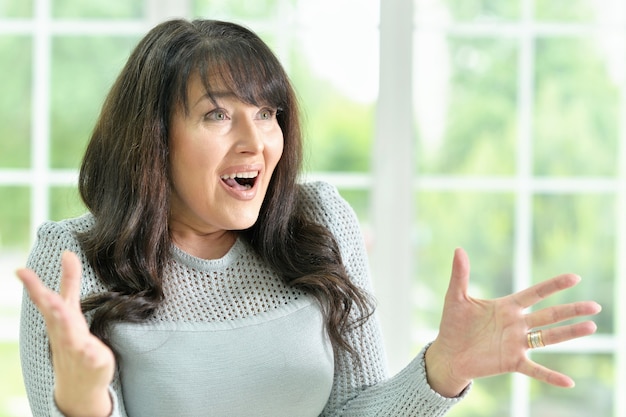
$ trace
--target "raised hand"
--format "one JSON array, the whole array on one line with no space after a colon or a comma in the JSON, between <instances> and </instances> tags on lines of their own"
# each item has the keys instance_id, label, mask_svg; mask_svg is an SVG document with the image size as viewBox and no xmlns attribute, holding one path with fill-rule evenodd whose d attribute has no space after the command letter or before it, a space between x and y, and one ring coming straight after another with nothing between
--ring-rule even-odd
<instances>
[{"instance_id":1,"label":"raised hand","mask_svg":"<svg viewBox=\"0 0 626 417\"><path fill-rule=\"evenodd\" d=\"M469 296L468 289L470 270L468 257L462 249L456 249L454 257L451 278L445 299L443 313L438 336L426 353L426 364L430 386L444 396L457 396L471 379L511 372L518 372L547 383L561 387L572 387L575 383L568 376L545 367L529 359L526 353L533 343L537 346L554 344L595 333L596 325L591 321L561 325L556 324L577 317L600 313L601 307L593 301L584 301L548 307L534 312L528 312L527 308L556 293L576 285L581 280L577 275L567 274L558 276L511 295L491 300L476 299ZM527 336L534 328L552 325L531 337Z\"/></svg>"},{"instance_id":2,"label":"raised hand","mask_svg":"<svg viewBox=\"0 0 626 417\"><path fill-rule=\"evenodd\" d=\"M61 262L61 279L60 292L56 293L46 287L32 270L22 268L16 272L23 283L31 299L44 317L49 338L55 379L54 395L57 406L66 416L107 416L111 414L112 403L108 391L108 387L113 378L115 366L114 354L109 348L90 332L80 306L80 290L81 268L80 261L74 253L63 252Z\"/></svg>"}]
</instances>

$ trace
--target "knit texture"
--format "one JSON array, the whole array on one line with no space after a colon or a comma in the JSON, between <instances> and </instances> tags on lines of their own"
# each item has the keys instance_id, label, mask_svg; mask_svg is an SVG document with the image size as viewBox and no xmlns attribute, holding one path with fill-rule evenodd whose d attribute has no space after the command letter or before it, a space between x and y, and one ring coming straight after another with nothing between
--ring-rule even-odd
<instances>
[{"instance_id":1,"label":"knit texture","mask_svg":"<svg viewBox=\"0 0 626 417\"><path fill-rule=\"evenodd\" d=\"M228 323L232 321L257 320L265 314L283 309L308 295L290 287L240 238L225 257L215 260L200 260L173 246L171 259L164 272L164 301L147 324L172 323ZM364 325L350 331L347 338L358 353L361 361L355 362L348 353L341 353L336 359L331 391L321 416L355 416L433 417L442 416L466 394L467 390L459 397L452 399L441 397L428 386L424 362L424 349L403 371L391 378L387 377L381 336L376 316L372 316ZM367 256L358 221L352 209L333 186L321 182L301 184L302 204L310 218L326 226L337 239L346 269L353 282L367 291L371 291ZM45 325L42 317L25 293L22 309L20 337L20 349L24 379L33 416L61 415L54 405L53 396L54 379ZM59 291L60 255L65 249L77 253L83 265L81 297L106 290L88 264L76 238L76 233L90 229L94 220L90 214L59 222L47 222L40 227L37 240L26 265L35 271L48 287ZM126 416L119 373L109 389L116 405L113 416ZM302 416L310 415L310 411L302 410ZM250 417L256 414L250 410Z\"/></svg>"}]
</instances>

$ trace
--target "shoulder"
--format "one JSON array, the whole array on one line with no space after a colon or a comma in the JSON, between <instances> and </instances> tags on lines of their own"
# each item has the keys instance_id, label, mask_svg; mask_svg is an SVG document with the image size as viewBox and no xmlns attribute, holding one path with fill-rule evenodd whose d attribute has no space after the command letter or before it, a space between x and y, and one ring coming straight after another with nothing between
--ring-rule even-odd
<instances>
[{"instance_id":1,"label":"shoulder","mask_svg":"<svg viewBox=\"0 0 626 417\"><path fill-rule=\"evenodd\" d=\"M353 209L350 205L341 195L335 186L326 182L320 181L314 182L307 182L299 184L299 190L300 204L303 211L313 220L328 226L338 223L354 223L357 219Z\"/></svg>"},{"instance_id":2,"label":"shoulder","mask_svg":"<svg viewBox=\"0 0 626 417\"><path fill-rule=\"evenodd\" d=\"M60 269L60 260L61 254L65 251L71 251L77 254L85 266L85 259L78 238L78 234L88 230L93 224L94 220L92 214L86 214L80 217L58 221L48 221L39 226L36 239L28 258L27 267L34 270L44 282L48 281L47 284L51 284L50 280L54 278Z\"/></svg>"},{"instance_id":3,"label":"shoulder","mask_svg":"<svg viewBox=\"0 0 626 417\"><path fill-rule=\"evenodd\" d=\"M48 221L39 226L37 233L37 237L38 241L45 240L50 242L56 240L75 240L78 234L88 231L94 225L94 217L89 212L79 217L67 219L59 221Z\"/></svg>"},{"instance_id":4,"label":"shoulder","mask_svg":"<svg viewBox=\"0 0 626 417\"><path fill-rule=\"evenodd\" d=\"M353 279L362 285L367 287L367 253L361 224L355 212L351 206L340 194L336 186L323 182L300 183L300 199L301 209L309 219L324 226L332 233L338 244L346 267L353 276Z\"/></svg>"}]
</instances>

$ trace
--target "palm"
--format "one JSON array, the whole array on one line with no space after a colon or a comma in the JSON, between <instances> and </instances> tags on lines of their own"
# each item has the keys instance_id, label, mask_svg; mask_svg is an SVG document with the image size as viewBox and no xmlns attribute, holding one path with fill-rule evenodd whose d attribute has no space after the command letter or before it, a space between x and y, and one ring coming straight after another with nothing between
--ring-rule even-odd
<instances>
[{"instance_id":1,"label":"palm","mask_svg":"<svg viewBox=\"0 0 626 417\"><path fill-rule=\"evenodd\" d=\"M113 378L115 363L114 355L110 348L91 333L80 306L80 286L81 268L79 259L72 253L66 252L62 258L62 272L60 293L56 293L45 286L33 271L24 269L17 272L23 282L30 297L41 313L45 321L49 339L55 378L55 398L60 409L66 404L65 410L75 409L84 411L91 406L100 407L99 400L105 408L111 402L108 393L108 386ZM101 394L94 397L89 397L95 392Z\"/></svg>"},{"instance_id":2,"label":"palm","mask_svg":"<svg viewBox=\"0 0 626 417\"><path fill-rule=\"evenodd\" d=\"M469 280L469 262L464 251L456 250L450 286L446 295L440 331L436 341L439 348L444 350L452 362L451 366L458 378L470 380L476 378L510 372L519 372L557 386L570 386L574 384L569 377L546 368L528 359L526 353L528 349L526 334L532 328L552 325L579 316L593 314L599 312L599 306L592 302L581 302L550 307L529 314L526 309L554 293L576 285L580 278L570 274L561 275L509 296L490 300L475 299L468 295L467 291ZM574 324L557 326L543 331L545 343L552 344L590 334L595 331L595 325L592 321Z\"/></svg>"}]
</instances>

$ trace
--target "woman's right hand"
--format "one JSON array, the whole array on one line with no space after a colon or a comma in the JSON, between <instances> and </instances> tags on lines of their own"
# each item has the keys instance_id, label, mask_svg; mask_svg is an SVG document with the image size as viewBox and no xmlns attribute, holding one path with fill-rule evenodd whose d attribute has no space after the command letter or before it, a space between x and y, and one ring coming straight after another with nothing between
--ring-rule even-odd
<instances>
[{"instance_id":1,"label":"woman's right hand","mask_svg":"<svg viewBox=\"0 0 626 417\"><path fill-rule=\"evenodd\" d=\"M81 263L77 256L71 252L63 252L61 260L61 275L60 292L56 293L45 286L34 271L27 269L17 270L17 275L23 283L31 299L43 316L45 321L49 338L55 379L54 396L56 404L60 411L68 417L109 416L112 412L112 402L108 389L113 378L115 367L115 358L111 349L91 333L80 306Z\"/></svg>"}]
</instances>

